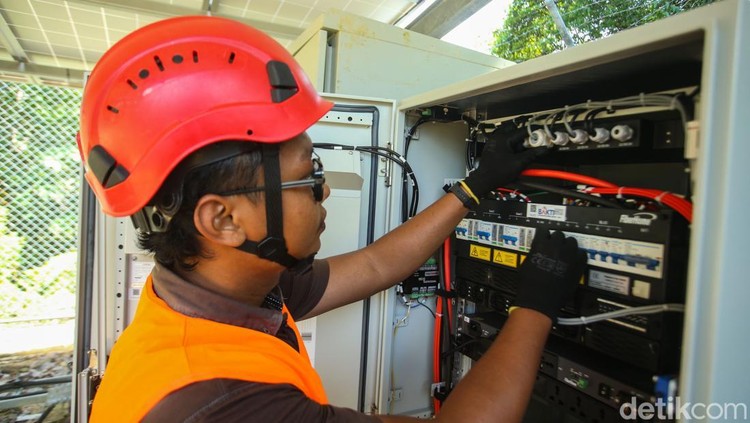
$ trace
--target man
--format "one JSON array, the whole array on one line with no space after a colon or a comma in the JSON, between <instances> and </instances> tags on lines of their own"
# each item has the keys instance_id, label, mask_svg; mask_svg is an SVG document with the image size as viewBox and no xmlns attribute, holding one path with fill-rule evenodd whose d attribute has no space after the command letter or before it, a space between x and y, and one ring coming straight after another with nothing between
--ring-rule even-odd
<instances>
[{"instance_id":1,"label":"man","mask_svg":"<svg viewBox=\"0 0 750 423\"><path fill-rule=\"evenodd\" d=\"M489 141L483 154L482 166L426 210L364 249L324 260L314 260L325 225L324 199L329 195L320 161L313 156L312 143L305 131L333 106L319 97L293 57L271 38L238 22L214 17L178 17L151 24L123 38L102 57L92 73L83 97L79 145L88 180L107 214L131 217L139 230L141 246L154 254L156 265L146 285L134 319L116 343L92 409L93 422L132 421L294 421L401 421L410 418L366 415L329 405L319 378L311 366L294 322L373 295L404 279L426 260L483 194L516 178L536 154L500 140ZM519 421L528 402L541 351L557 311L575 287L586 260L573 239L539 232L521 272L521 289L513 310L498 340L445 401L438 421Z\"/></svg>"}]
</instances>

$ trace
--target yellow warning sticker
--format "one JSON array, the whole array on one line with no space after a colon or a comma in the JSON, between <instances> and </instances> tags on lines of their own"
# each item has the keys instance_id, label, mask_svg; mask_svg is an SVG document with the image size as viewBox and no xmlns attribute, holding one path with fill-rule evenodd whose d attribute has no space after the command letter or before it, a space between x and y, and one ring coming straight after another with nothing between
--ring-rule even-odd
<instances>
[{"instance_id":1,"label":"yellow warning sticker","mask_svg":"<svg viewBox=\"0 0 750 423\"><path fill-rule=\"evenodd\" d=\"M518 255L514 253L498 250L494 250L493 258L492 262L514 268L518 266Z\"/></svg>"},{"instance_id":2,"label":"yellow warning sticker","mask_svg":"<svg viewBox=\"0 0 750 423\"><path fill-rule=\"evenodd\" d=\"M479 245L470 244L470 257L476 258L488 261L492 260L491 259L491 249L486 247L478 246Z\"/></svg>"},{"instance_id":3,"label":"yellow warning sticker","mask_svg":"<svg viewBox=\"0 0 750 423\"><path fill-rule=\"evenodd\" d=\"M526 259L526 255L522 254L520 254L520 263L522 264L525 260Z\"/></svg>"}]
</instances>

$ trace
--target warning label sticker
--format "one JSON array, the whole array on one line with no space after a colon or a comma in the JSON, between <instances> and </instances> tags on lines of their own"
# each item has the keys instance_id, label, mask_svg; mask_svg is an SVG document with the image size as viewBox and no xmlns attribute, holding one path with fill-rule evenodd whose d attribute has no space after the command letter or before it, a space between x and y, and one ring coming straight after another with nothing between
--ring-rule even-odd
<instances>
[{"instance_id":1,"label":"warning label sticker","mask_svg":"<svg viewBox=\"0 0 750 423\"><path fill-rule=\"evenodd\" d=\"M479 245L470 244L470 254L469 252L470 257L477 258L482 260L491 261L491 249L486 247L478 246Z\"/></svg>"},{"instance_id":2,"label":"warning label sticker","mask_svg":"<svg viewBox=\"0 0 750 423\"><path fill-rule=\"evenodd\" d=\"M493 258L492 262L499 264L515 268L518 266L518 255L514 253L498 250L494 250Z\"/></svg>"}]
</instances>

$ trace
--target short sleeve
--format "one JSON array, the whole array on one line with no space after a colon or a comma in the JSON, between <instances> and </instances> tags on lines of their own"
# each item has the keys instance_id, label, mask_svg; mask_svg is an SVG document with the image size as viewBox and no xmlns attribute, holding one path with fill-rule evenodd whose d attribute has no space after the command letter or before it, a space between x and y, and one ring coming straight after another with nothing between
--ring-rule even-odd
<instances>
[{"instance_id":1,"label":"short sleeve","mask_svg":"<svg viewBox=\"0 0 750 423\"><path fill-rule=\"evenodd\" d=\"M327 287L330 272L327 260L320 259L314 261L310 271L301 275L297 275L285 270L281 275L279 283L285 303L293 318L296 320L310 312L320 301Z\"/></svg>"}]
</instances>

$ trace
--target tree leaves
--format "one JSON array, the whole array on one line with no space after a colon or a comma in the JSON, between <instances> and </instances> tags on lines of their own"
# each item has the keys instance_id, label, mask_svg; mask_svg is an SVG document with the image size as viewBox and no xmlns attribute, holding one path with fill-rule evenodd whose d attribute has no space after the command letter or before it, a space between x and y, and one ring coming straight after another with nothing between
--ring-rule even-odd
<instances>
[{"instance_id":1,"label":"tree leaves","mask_svg":"<svg viewBox=\"0 0 750 423\"><path fill-rule=\"evenodd\" d=\"M556 4L564 21L576 44L580 44L608 36L625 29L632 28L676 14L686 10L712 3L716 0L556 0ZM548 10L542 0L513 0L502 28L493 32L494 38L492 53L497 56L511 61L520 62L562 50L565 46Z\"/></svg>"},{"instance_id":2,"label":"tree leaves","mask_svg":"<svg viewBox=\"0 0 750 423\"><path fill-rule=\"evenodd\" d=\"M31 312L32 305L38 311L37 303L60 293L71 293L75 288L75 279L80 179L80 164L75 139L77 129L81 94L78 90L0 81L0 152L0 240L5 248L0 248L0 297L6 306L0 315L10 317Z\"/></svg>"}]
</instances>

